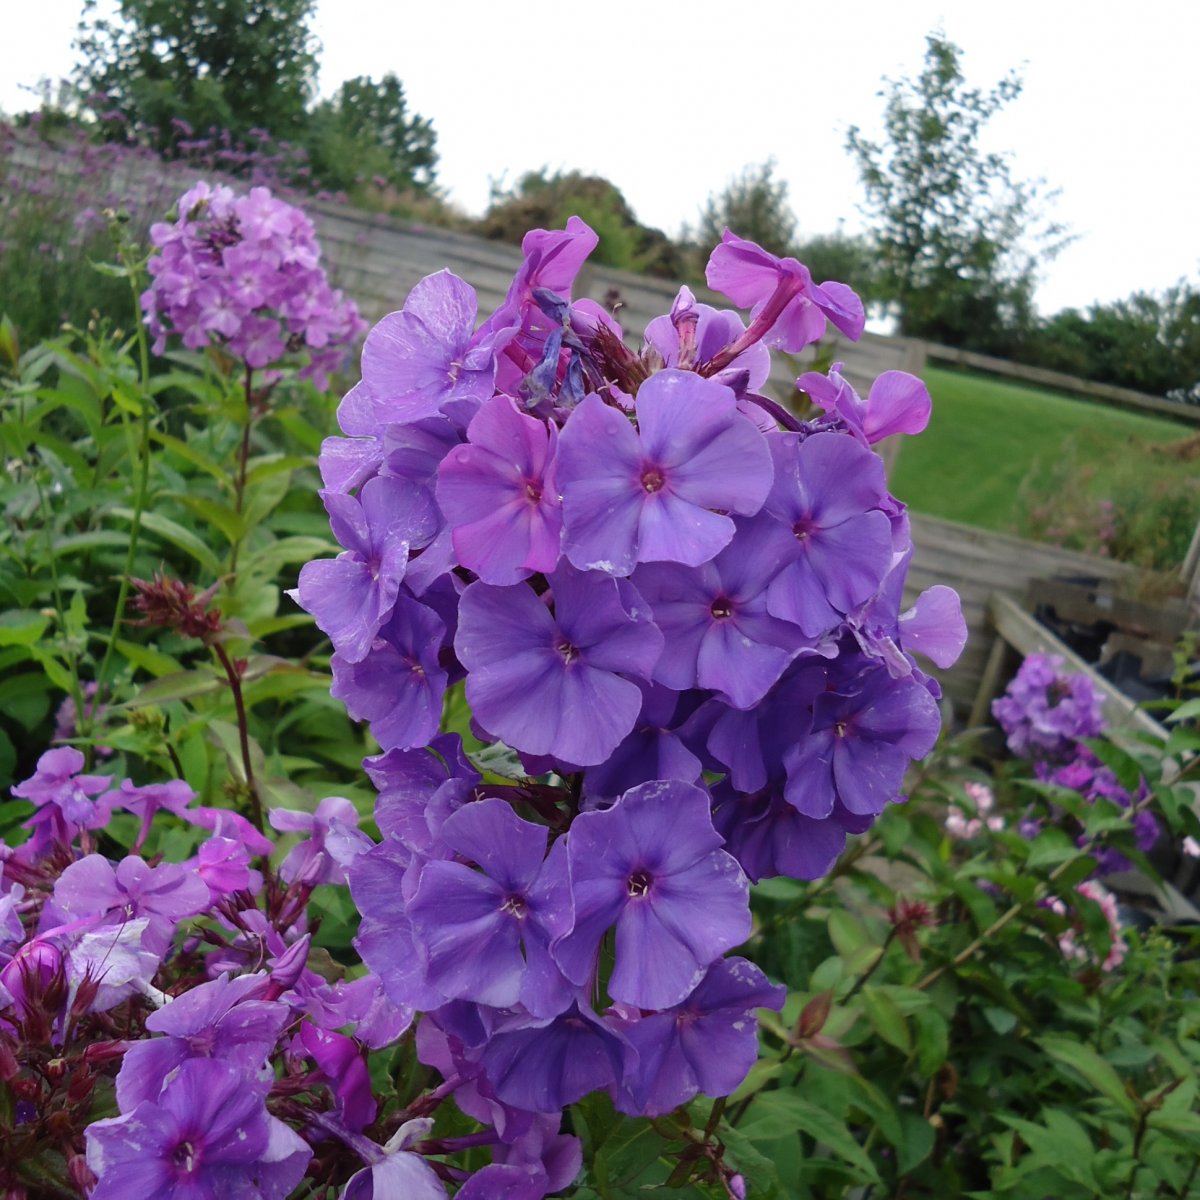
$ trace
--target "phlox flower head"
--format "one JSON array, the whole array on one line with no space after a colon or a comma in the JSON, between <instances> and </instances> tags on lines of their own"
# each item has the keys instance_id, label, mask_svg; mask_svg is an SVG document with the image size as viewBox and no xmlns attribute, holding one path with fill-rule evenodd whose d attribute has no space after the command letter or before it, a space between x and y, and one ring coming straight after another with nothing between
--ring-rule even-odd
<instances>
[{"instance_id":1,"label":"phlox flower head","mask_svg":"<svg viewBox=\"0 0 1200 1200\"><path fill-rule=\"evenodd\" d=\"M1083 674L1064 672L1062 656L1035 654L1026 658L1003 696L993 702L992 712L1006 734L1009 748L1016 756L1037 759L1059 759L1072 756L1078 739L1098 736L1106 726L1102 710L1103 698Z\"/></svg>"},{"instance_id":2,"label":"phlox flower head","mask_svg":"<svg viewBox=\"0 0 1200 1200\"><path fill-rule=\"evenodd\" d=\"M312 223L304 213L259 186L238 197L227 187L199 183L180 198L176 221L153 225L150 238L157 251L147 264L153 281L141 298L144 315L155 340L155 352L161 354L170 335L179 335L187 347L199 350L213 340L252 371L275 365L288 353L303 352L305 360L300 373L323 387L329 372L339 366L349 345L366 328L353 302L328 285Z\"/></svg>"}]
</instances>

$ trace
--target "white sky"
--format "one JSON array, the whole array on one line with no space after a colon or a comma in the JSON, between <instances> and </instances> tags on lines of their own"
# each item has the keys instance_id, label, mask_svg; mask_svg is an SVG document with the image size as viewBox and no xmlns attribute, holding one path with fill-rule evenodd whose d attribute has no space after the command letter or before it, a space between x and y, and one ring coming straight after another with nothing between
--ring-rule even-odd
<instances>
[{"instance_id":1,"label":"white sky","mask_svg":"<svg viewBox=\"0 0 1200 1200\"><path fill-rule=\"evenodd\" d=\"M475 0L412 4L386 0L317 0L323 94L353 75L399 74L414 110L434 121L440 156L439 179L454 201L473 214L484 210L491 178L513 181L528 168L576 169L605 176L620 188L641 220L673 233L740 169L774 156L804 235L861 227L859 179L844 147L847 126L879 129L882 77L916 74L924 52L924 34L940 26L963 50L968 82L987 88L1010 68L1023 69L1026 92L991 124L988 149L1011 150L1018 177L1043 177L1062 193L1053 213L1079 236L1046 270L1037 298L1043 311L1121 297L1136 289L1160 289L1200 270L1200 4L1195 0L1143 0L1137 5L1099 0L865 0L817 5L798 0L525 0L520 4ZM81 0L0 0L0 110L15 112L30 102L18 85L68 73Z\"/></svg>"}]
</instances>

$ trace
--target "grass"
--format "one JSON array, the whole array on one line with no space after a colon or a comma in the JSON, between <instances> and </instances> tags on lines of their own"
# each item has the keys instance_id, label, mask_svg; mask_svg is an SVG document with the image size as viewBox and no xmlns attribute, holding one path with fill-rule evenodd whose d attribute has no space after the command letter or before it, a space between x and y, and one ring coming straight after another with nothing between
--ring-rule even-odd
<instances>
[{"instance_id":1,"label":"grass","mask_svg":"<svg viewBox=\"0 0 1200 1200\"><path fill-rule=\"evenodd\" d=\"M1163 450L1196 436L1185 426L974 373L928 366L923 375L933 397L933 417L926 433L904 441L892 477L892 490L914 510L1001 532L1014 533L1166 568L1181 561L1200 511L1200 465Z\"/></svg>"}]
</instances>

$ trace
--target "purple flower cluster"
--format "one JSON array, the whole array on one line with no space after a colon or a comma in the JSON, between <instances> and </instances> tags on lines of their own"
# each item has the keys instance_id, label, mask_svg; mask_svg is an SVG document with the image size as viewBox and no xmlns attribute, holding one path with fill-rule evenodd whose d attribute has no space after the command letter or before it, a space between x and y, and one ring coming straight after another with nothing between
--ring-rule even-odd
<instances>
[{"instance_id":1,"label":"purple flower cluster","mask_svg":"<svg viewBox=\"0 0 1200 1200\"><path fill-rule=\"evenodd\" d=\"M459 1197L538 1197L566 1186L580 1170L580 1142L559 1132L558 1117L530 1115L518 1130L466 1137L463 1148L496 1143L493 1163L474 1174L426 1159L459 1149L453 1138L433 1139L429 1114L451 1089L417 1098L411 1120L382 1117L366 1063L369 1052L392 1045L408 1030L413 1015L388 999L376 974L327 982L311 964L307 903L315 886L344 883L344 868L374 845L357 828L358 814L348 800L330 796L309 813L275 809L269 814L273 828L299 837L271 868L274 844L233 812L203 808L181 781L141 785L83 773L83 755L71 747L44 753L34 776L12 792L35 807L27 840L0 858L0 1068L6 1095L22 1097L17 1129L0 1150L0 1177L20 1157L74 1146L67 1169L81 1193L106 1200L128 1197L285 1200L307 1175L315 1190L346 1186L346 1196L396 1195L445 1200L447 1181L460 1184ZM139 818L138 847L164 820L212 833L188 862L169 862L132 853L115 862L95 850L96 835L119 809ZM98 1079L114 1071L118 1116L92 1121Z\"/></svg>"},{"instance_id":2,"label":"purple flower cluster","mask_svg":"<svg viewBox=\"0 0 1200 1200\"><path fill-rule=\"evenodd\" d=\"M200 182L180 198L176 222L154 224L150 238L159 251L148 262L152 282L141 298L146 320L155 338L155 353L162 353L169 334L180 334L185 346L198 350L214 339L250 369L262 369L279 362L286 354L303 352L307 359L300 373L325 388L329 372L338 368L351 344L366 327L353 302L328 285L311 220L300 210L260 186L239 197L227 186Z\"/></svg>"},{"instance_id":3,"label":"purple flower cluster","mask_svg":"<svg viewBox=\"0 0 1200 1200\"><path fill-rule=\"evenodd\" d=\"M1036 779L1074 791L1093 802L1102 798L1122 808L1136 807L1131 824L1138 849L1149 851L1162 833L1156 817L1144 807L1150 793L1144 778L1134 796L1082 740L1101 736L1108 726L1103 714L1103 696L1085 675L1063 671L1062 656L1035 654L1027 656L1003 696L994 701L991 710L1005 733L1010 751L1019 758L1031 759ZM1129 869L1129 859L1110 847L1095 848L1101 874ZM1040 822L1027 818L1019 827L1031 837L1040 829Z\"/></svg>"},{"instance_id":4,"label":"purple flower cluster","mask_svg":"<svg viewBox=\"0 0 1200 1200\"><path fill-rule=\"evenodd\" d=\"M1063 671L1063 658L1057 655L1032 654L1027 656L1003 696L993 702L992 713L1005 733L1010 751L1018 757L1045 760L1060 760L1072 757L1079 739L1098 736L1104 729L1103 698L1085 675Z\"/></svg>"},{"instance_id":5,"label":"purple flower cluster","mask_svg":"<svg viewBox=\"0 0 1200 1200\"><path fill-rule=\"evenodd\" d=\"M875 440L925 427L930 399L920 380L891 371L862 400L836 372L799 381L826 412L802 423L762 394L772 346L794 354L833 326L856 338L864 308L851 290L727 233L708 263L708 281L750 314L700 304L685 287L634 353L608 311L569 292L597 237L579 218L560 231L533 230L504 304L480 323L474 291L447 270L423 280L366 338L361 381L339 406L341 432L321 450L322 495L341 554L303 567L295 596L333 643L333 694L369 726L384 752L364 764L380 793L375 816L384 840L351 860L346 875L363 919L357 946L395 1004L422 1017L416 1037L422 1058L455 1082L455 1101L509 1144L587 1093L606 1089L625 1113L664 1113L700 1092L725 1096L740 1083L756 1054L754 1009L780 1006L784 994L734 950L750 936L749 881L778 874L814 879L900 794L906 766L930 751L939 732L938 685L915 665L912 650L948 667L966 638L957 596L938 586L902 613L900 600L912 549L905 507L889 494ZM458 734L439 733L448 694L464 690L475 738L493 748L472 759Z\"/></svg>"}]
</instances>

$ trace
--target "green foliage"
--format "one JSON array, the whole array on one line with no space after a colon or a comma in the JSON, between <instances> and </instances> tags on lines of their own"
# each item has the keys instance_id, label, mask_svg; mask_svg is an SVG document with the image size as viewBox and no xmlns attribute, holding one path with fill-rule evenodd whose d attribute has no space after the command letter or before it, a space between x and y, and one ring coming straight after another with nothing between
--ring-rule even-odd
<instances>
[{"instance_id":1,"label":"green foliage","mask_svg":"<svg viewBox=\"0 0 1200 1200\"><path fill-rule=\"evenodd\" d=\"M848 131L848 146L858 163L879 256L880 296L897 310L901 333L1004 356L1033 322L1032 295L1037 267L1064 246L1062 228L1042 221L1037 184L1014 180L1005 155L983 153L978 144L989 119L1020 95L1021 80L1011 73L986 92L968 85L961 69L961 50L941 34L929 34L923 67L917 78L887 82L883 141L870 140L857 126Z\"/></svg>"},{"instance_id":2,"label":"green foliage","mask_svg":"<svg viewBox=\"0 0 1200 1200\"><path fill-rule=\"evenodd\" d=\"M390 72L379 83L365 76L345 81L332 99L319 102L309 114L302 139L307 148L315 177L327 188L350 191L363 183L426 194L433 190L437 160L436 137L431 122L416 114L410 114L401 80Z\"/></svg>"},{"instance_id":3,"label":"green foliage","mask_svg":"<svg viewBox=\"0 0 1200 1200\"><path fill-rule=\"evenodd\" d=\"M483 236L518 244L530 228L561 228L571 215L578 215L595 230L600 240L591 260L613 267L676 278L681 268L678 250L661 231L640 225L620 191L608 180L575 172L551 172L544 169L524 174L509 191L493 183L490 206L476 229Z\"/></svg>"},{"instance_id":4,"label":"green foliage","mask_svg":"<svg viewBox=\"0 0 1200 1200\"><path fill-rule=\"evenodd\" d=\"M245 660L241 683L261 797L271 804L305 805L302 786L308 782L352 796L362 791L358 764L366 744L328 693L328 644L283 595L303 562L333 549L317 498L315 454L332 418L332 402L287 375L248 404L241 378L218 355L171 354L171 370L151 376L140 324L131 338L101 321L35 346L0 367L0 452L7 467L0 484L0 679L0 789L27 775L54 735L55 713L66 700L73 706L78 744L112 753L105 767L161 777L183 774L207 802L219 801L246 774L236 736L236 706L220 656L167 629L142 628L128 605L130 576L149 580L159 571L213 595L229 633L222 647L230 660ZM114 269L128 311L143 280L139 263Z\"/></svg>"},{"instance_id":5,"label":"green foliage","mask_svg":"<svg viewBox=\"0 0 1200 1200\"><path fill-rule=\"evenodd\" d=\"M99 112L114 111L123 115L128 129L163 149L175 140L171 120L180 118L198 131L220 128L240 137L256 128L280 137L290 137L302 128L316 73L316 44L309 28L315 0L198 0L182 5L166 0L120 0L114 20L99 14L97 0L86 0L76 40L81 59L75 82L82 102Z\"/></svg>"},{"instance_id":6,"label":"green foliage","mask_svg":"<svg viewBox=\"0 0 1200 1200\"><path fill-rule=\"evenodd\" d=\"M1183 280L1159 295L1140 291L1119 302L1090 305L1085 314L1069 308L1042 323L1019 352L1021 360L1085 378L1194 403L1200 402L1200 285Z\"/></svg>"},{"instance_id":7,"label":"green foliage","mask_svg":"<svg viewBox=\"0 0 1200 1200\"><path fill-rule=\"evenodd\" d=\"M1087 806L1073 792L1041 797L1003 769L995 785L1005 827L982 830L969 841L952 841L943 825L949 805L973 811L962 783L978 776L973 742L945 743L935 761L920 768L904 808L891 808L827 878L813 884L771 879L755 888L756 931L750 953L790 990L783 1015L764 1019L764 1052L725 1114L732 1133L751 1141L773 1169L772 1194L816 1200L872 1189L880 1195L998 1198L1188 1196L1200 1150L1200 1122L1194 1114L1200 1054L1200 963L1196 928L1122 929L1126 960L1111 973L1101 969L1113 936L1098 906L1074 889L1096 866L1090 853L1104 843L1130 850L1130 813ZM1186 791L1160 750L1142 746L1134 757L1110 745L1103 753L1120 772L1146 773L1175 839L1188 828ZM1051 822L1031 841L1014 831L1019 817L1065 818L1064 803L1088 832L1082 847ZM1067 930L1084 949L1073 958L1059 944ZM1042 903L1057 896L1062 913Z\"/></svg>"}]
</instances>

